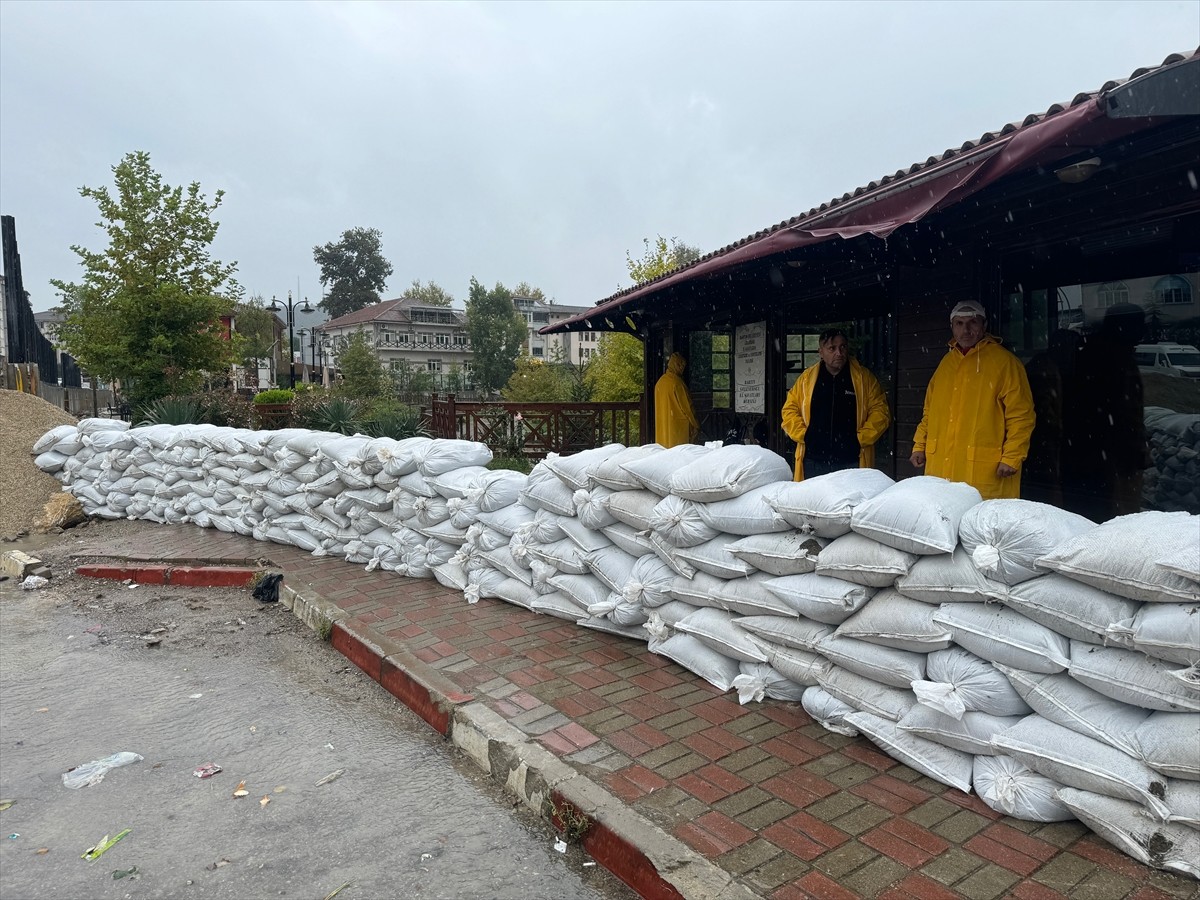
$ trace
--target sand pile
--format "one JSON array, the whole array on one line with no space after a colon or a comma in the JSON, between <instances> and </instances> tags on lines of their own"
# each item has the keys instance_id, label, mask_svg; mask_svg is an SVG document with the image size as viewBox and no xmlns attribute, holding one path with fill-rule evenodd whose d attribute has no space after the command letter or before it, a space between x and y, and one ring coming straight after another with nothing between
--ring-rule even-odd
<instances>
[{"instance_id":1,"label":"sand pile","mask_svg":"<svg viewBox=\"0 0 1200 900\"><path fill-rule=\"evenodd\" d=\"M0 539L11 539L33 528L38 519L42 518L44 507L61 492L61 485L54 477L40 471L34 464L31 448L42 435L58 425L73 424L77 421L74 417L37 396L8 390L0 390Z\"/></svg>"}]
</instances>

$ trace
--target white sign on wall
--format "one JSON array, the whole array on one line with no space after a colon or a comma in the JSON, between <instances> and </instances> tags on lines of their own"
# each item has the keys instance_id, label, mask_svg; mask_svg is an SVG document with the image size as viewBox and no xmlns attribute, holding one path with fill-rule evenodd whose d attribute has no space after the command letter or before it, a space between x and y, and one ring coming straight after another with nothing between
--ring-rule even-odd
<instances>
[{"instance_id":1,"label":"white sign on wall","mask_svg":"<svg viewBox=\"0 0 1200 900\"><path fill-rule=\"evenodd\" d=\"M760 322L736 327L734 338L734 411L742 413L765 413L766 337L766 322Z\"/></svg>"}]
</instances>

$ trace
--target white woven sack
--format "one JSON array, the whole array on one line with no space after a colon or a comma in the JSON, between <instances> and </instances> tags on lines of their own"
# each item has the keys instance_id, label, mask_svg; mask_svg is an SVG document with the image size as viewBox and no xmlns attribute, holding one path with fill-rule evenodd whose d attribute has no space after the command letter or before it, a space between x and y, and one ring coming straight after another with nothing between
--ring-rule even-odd
<instances>
[{"instance_id":1,"label":"white woven sack","mask_svg":"<svg viewBox=\"0 0 1200 900\"><path fill-rule=\"evenodd\" d=\"M1195 712L1200 711L1200 691L1197 686L1174 676L1177 664L1156 660L1139 653L1115 648L1102 648L1079 642L1072 642L1070 673L1072 677L1107 696L1132 705L1154 710L1178 712L1188 711Z\"/></svg>"},{"instance_id":2,"label":"white woven sack","mask_svg":"<svg viewBox=\"0 0 1200 900\"><path fill-rule=\"evenodd\" d=\"M593 530L587 527L575 517L561 517L559 525L565 536L569 540L587 554L612 545L608 537L598 530Z\"/></svg>"},{"instance_id":3,"label":"white woven sack","mask_svg":"<svg viewBox=\"0 0 1200 900\"><path fill-rule=\"evenodd\" d=\"M590 571L613 591L621 591L630 579L637 559L615 546L607 546L588 553L584 556L584 561Z\"/></svg>"},{"instance_id":4,"label":"white woven sack","mask_svg":"<svg viewBox=\"0 0 1200 900\"><path fill-rule=\"evenodd\" d=\"M514 534L523 531L527 533L533 542L541 544L548 544L565 539L566 535L562 528L562 523L566 517L544 510L540 509L535 512L531 525L517 530Z\"/></svg>"},{"instance_id":5,"label":"white woven sack","mask_svg":"<svg viewBox=\"0 0 1200 900\"><path fill-rule=\"evenodd\" d=\"M750 702L760 702L766 697L773 699L794 702L800 702L806 687L788 679L767 663L741 663L739 676L733 680L733 688L737 691L740 705L744 705Z\"/></svg>"},{"instance_id":6,"label":"white woven sack","mask_svg":"<svg viewBox=\"0 0 1200 900\"><path fill-rule=\"evenodd\" d=\"M1049 822L1068 821L1076 817L1057 797L1056 793L1063 785L1037 773L1016 759L1005 755L976 755L973 765L973 785L981 800L996 811L1026 821Z\"/></svg>"},{"instance_id":7,"label":"white woven sack","mask_svg":"<svg viewBox=\"0 0 1200 900\"><path fill-rule=\"evenodd\" d=\"M706 524L699 513L699 505L694 501L671 495L662 499L654 508L649 519L650 528L675 548L692 547L709 541L718 536L718 532Z\"/></svg>"},{"instance_id":8,"label":"white woven sack","mask_svg":"<svg viewBox=\"0 0 1200 900\"><path fill-rule=\"evenodd\" d=\"M493 460L492 451L484 444L478 442L452 439L438 439L416 449L419 470L428 477L435 477L451 470L469 466L485 466Z\"/></svg>"},{"instance_id":9,"label":"white woven sack","mask_svg":"<svg viewBox=\"0 0 1200 900\"><path fill-rule=\"evenodd\" d=\"M832 667L831 663L823 656L819 654L768 642L760 639L755 639L758 645L766 654L771 665L793 683L804 686L819 686L821 676L827 674Z\"/></svg>"},{"instance_id":10,"label":"white woven sack","mask_svg":"<svg viewBox=\"0 0 1200 900\"><path fill-rule=\"evenodd\" d=\"M905 690L910 689L912 682L925 679L925 655L873 644L851 638L839 637L835 634L822 640L817 647L817 651L839 666L864 677L887 685Z\"/></svg>"},{"instance_id":11,"label":"white woven sack","mask_svg":"<svg viewBox=\"0 0 1200 900\"><path fill-rule=\"evenodd\" d=\"M776 453L768 448L754 445L734 444L716 449L694 462L688 463L674 472L669 481L669 492L682 498L699 502L711 502L732 499L756 487L791 480L791 467Z\"/></svg>"},{"instance_id":12,"label":"white woven sack","mask_svg":"<svg viewBox=\"0 0 1200 900\"><path fill-rule=\"evenodd\" d=\"M492 567L509 577L521 581L527 585L532 586L532 574L528 567L518 564L508 547L502 547L485 553L484 556Z\"/></svg>"},{"instance_id":13,"label":"white woven sack","mask_svg":"<svg viewBox=\"0 0 1200 900\"><path fill-rule=\"evenodd\" d=\"M739 623L745 630L769 642L815 653L820 641L834 633L834 629L830 626L804 618L764 615L762 616L745 616Z\"/></svg>"},{"instance_id":14,"label":"white woven sack","mask_svg":"<svg viewBox=\"0 0 1200 900\"><path fill-rule=\"evenodd\" d=\"M982 602L1001 599L1008 593L1007 585L986 578L975 566L966 552L960 546L952 554L921 556L907 574L897 579L896 588L907 597L924 602L935 604L950 602Z\"/></svg>"},{"instance_id":15,"label":"white woven sack","mask_svg":"<svg viewBox=\"0 0 1200 900\"><path fill-rule=\"evenodd\" d=\"M532 580L532 586L539 595L553 593L557 588L550 584L550 578L557 574L557 570L551 565L535 559L531 563L530 567Z\"/></svg>"},{"instance_id":16,"label":"white woven sack","mask_svg":"<svg viewBox=\"0 0 1200 900\"><path fill-rule=\"evenodd\" d=\"M678 622L675 627L677 631L694 635L711 648L729 657L746 662L767 662L767 656L760 647L737 623L737 617L723 610L708 608L701 608Z\"/></svg>"},{"instance_id":17,"label":"white woven sack","mask_svg":"<svg viewBox=\"0 0 1200 900\"><path fill-rule=\"evenodd\" d=\"M1200 781L1200 714L1192 713L1152 712L1141 724L1134 733L1134 755L1143 760L1154 769L1173 778Z\"/></svg>"},{"instance_id":18,"label":"white woven sack","mask_svg":"<svg viewBox=\"0 0 1200 900\"><path fill-rule=\"evenodd\" d=\"M621 467L638 481L642 487L655 493L660 497L664 497L671 493L671 479L676 472L690 463L711 453L708 449L695 444L682 444L665 450L620 463Z\"/></svg>"},{"instance_id":19,"label":"white woven sack","mask_svg":"<svg viewBox=\"0 0 1200 900\"><path fill-rule=\"evenodd\" d=\"M1200 879L1200 832L1183 824L1158 822L1136 803L1082 790L1063 788L1057 794L1059 800L1078 818L1101 837L1128 855L1148 866Z\"/></svg>"},{"instance_id":20,"label":"white woven sack","mask_svg":"<svg viewBox=\"0 0 1200 900\"><path fill-rule=\"evenodd\" d=\"M1175 548L1168 554L1156 560L1156 564L1170 573L1178 575L1190 581L1200 583L1200 540L1191 544Z\"/></svg>"},{"instance_id":21,"label":"white woven sack","mask_svg":"<svg viewBox=\"0 0 1200 900\"><path fill-rule=\"evenodd\" d=\"M648 444L624 449L607 458L595 467L591 474L592 481L616 491L637 490L641 489L641 482L623 468L622 463L631 462L664 450L660 444Z\"/></svg>"},{"instance_id":22,"label":"white woven sack","mask_svg":"<svg viewBox=\"0 0 1200 900\"><path fill-rule=\"evenodd\" d=\"M584 553L577 546L567 539L547 544L530 544L528 549L530 555L556 567L559 571L576 574L586 574L590 572L584 560Z\"/></svg>"},{"instance_id":23,"label":"white woven sack","mask_svg":"<svg viewBox=\"0 0 1200 900\"><path fill-rule=\"evenodd\" d=\"M724 580L702 572L697 572L692 577L678 576L673 579L666 592L669 597L698 607L725 609L724 605L717 595L725 584Z\"/></svg>"},{"instance_id":24,"label":"white woven sack","mask_svg":"<svg viewBox=\"0 0 1200 900\"><path fill-rule=\"evenodd\" d=\"M484 479L490 474L489 470L481 466L467 466L444 473L431 480L431 486L442 497L446 499L467 497L472 491L477 489L484 483Z\"/></svg>"},{"instance_id":25,"label":"white woven sack","mask_svg":"<svg viewBox=\"0 0 1200 900\"><path fill-rule=\"evenodd\" d=\"M34 461L36 466L42 471L49 474L53 474L62 470L69 457L63 454L53 451L47 451L38 455Z\"/></svg>"},{"instance_id":26,"label":"white woven sack","mask_svg":"<svg viewBox=\"0 0 1200 900\"><path fill-rule=\"evenodd\" d=\"M1032 711L1003 673L991 664L960 647L953 645L946 649L930 653L926 660L926 682L914 682L912 687L919 702L935 710L957 717L968 711L979 711L998 716L1025 715Z\"/></svg>"},{"instance_id":27,"label":"white woven sack","mask_svg":"<svg viewBox=\"0 0 1200 900\"><path fill-rule=\"evenodd\" d=\"M440 565L433 567L433 574L438 583L445 587L461 592L465 589L468 583L468 576L466 571L460 564L449 561Z\"/></svg>"},{"instance_id":28,"label":"white woven sack","mask_svg":"<svg viewBox=\"0 0 1200 900\"><path fill-rule=\"evenodd\" d=\"M649 530L651 516L661 497L648 490L627 490L616 492L607 498L606 503L609 513L617 520L639 531Z\"/></svg>"},{"instance_id":29,"label":"white woven sack","mask_svg":"<svg viewBox=\"0 0 1200 900\"><path fill-rule=\"evenodd\" d=\"M481 511L479 521L493 530L510 537L521 526L532 523L535 517L534 511L520 504L515 504L490 512Z\"/></svg>"},{"instance_id":30,"label":"white woven sack","mask_svg":"<svg viewBox=\"0 0 1200 900\"><path fill-rule=\"evenodd\" d=\"M528 478L526 474L509 470L488 471L469 498L477 504L481 512L492 512L517 503L521 491L527 487Z\"/></svg>"},{"instance_id":31,"label":"white woven sack","mask_svg":"<svg viewBox=\"0 0 1200 900\"><path fill-rule=\"evenodd\" d=\"M838 636L852 638L901 650L923 653L944 649L951 644L951 632L944 626L933 621L937 607L908 598L891 588L885 588L877 593L858 611L839 625L836 632Z\"/></svg>"},{"instance_id":32,"label":"white woven sack","mask_svg":"<svg viewBox=\"0 0 1200 900\"><path fill-rule=\"evenodd\" d=\"M904 763L919 772L939 782L967 793L971 791L972 755L914 735L899 728L895 722L870 713L856 712L847 716L847 722L892 757Z\"/></svg>"},{"instance_id":33,"label":"white woven sack","mask_svg":"<svg viewBox=\"0 0 1200 900\"><path fill-rule=\"evenodd\" d=\"M622 625L605 616L589 616L576 622L578 626L620 636L647 643L648 635L644 628L644 624L635 626Z\"/></svg>"},{"instance_id":34,"label":"white woven sack","mask_svg":"<svg viewBox=\"0 0 1200 900\"><path fill-rule=\"evenodd\" d=\"M1115 518L1064 543L1038 561L1039 565L1124 597L1149 602L1200 602L1200 584L1158 565L1155 561L1184 548L1193 547L1200 538L1200 517L1183 512L1148 511Z\"/></svg>"},{"instance_id":35,"label":"white woven sack","mask_svg":"<svg viewBox=\"0 0 1200 900\"><path fill-rule=\"evenodd\" d=\"M615 492L608 488L599 485L589 490L576 490L573 496L576 515L581 523L591 529L597 530L617 522L607 507L607 498Z\"/></svg>"},{"instance_id":36,"label":"white woven sack","mask_svg":"<svg viewBox=\"0 0 1200 900\"><path fill-rule=\"evenodd\" d=\"M1139 651L1155 658L1186 665L1200 664L1200 604L1145 604L1130 618L1115 622L1109 626L1105 634L1105 642L1111 645Z\"/></svg>"},{"instance_id":37,"label":"white woven sack","mask_svg":"<svg viewBox=\"0 0 1200 900\"><path fill-rule=\"evenodd\" d=\"M815 570L817 556L826 544L824 539L806 535L798 531L783 532L748 536L735 540L726 546L727 551L755 568L772 575L779 576L808 573Z\"/></svg>"},{"instance_id":38,"label":"white woven sack","mask_svg":"<svg viewBox=\"0 0 1200 900\"><path fill-rule=\"evenodd\" d=\"M1068 786L1134 801L1142 804L1163 822L1170 811L1163 799L1166 793L1166 780L1144 763L1109 745L1085 736L1033 714L1023 719L1018 724L993 738L993 746L998 752L1010 755L1041 774Z\"/></svg>"},{"instance_id":39,"label":"white woven sack","mask_svg":"<svg viewBox=\"0 0 1200 900\"><path fill-rule=\"evenodd\" d=\"M801 702L803 707L808 714L828 731L851 737L857 736L858 732L846 722L846 716L857 710L832 695L818 685L805 689Z\"/></svg>"},{"instance_id":40,"label":"white woven sack","mask_svg":"<svg viewBox=\"0 0 1200 900\"><path fill-rule=\"evenodd\" d=\"M400 477L397 483L397 488L419 497L435 497L437 494L428 478L419 472L414 472ZM347 482L345 470L338 470L339 477L343 482Z\"/></svg>"},{"instance_id":41,"label":"white woven sack","mask_svg":"<svg viewBox=\"0 0 1200 900\"><path fill-rule=\"evenodd\" d=\"M852 532L834 540L821 550L815 568L815 572L872 587L889 587L901 576L907 573L918 559L918 555L897 549L857 533Z\"/></svg>"},{"instance_id":42,"label":"white woven sack","mask_svg":"<svg viewBox=\"0 0 1200 900\"><path fill-rule=\"evenodd\" d=\"M967 712L959 719L918 704L912 708L898 724L900 728L918 736L973 755L992 755L994 751L990 742L993 736L1014 726L1022 717L1018 716L998 717L978 712Z\"/></svg>"},{"instance_id":43,"label":"white woven sack","mask_svg":"<svg viewBox=\"0 0 1200 900\"><path fill-rule=\"evenodd\" d=\"M641 604L636 601L628 599L618 592L614 592L612 596L616 598L616 602L612 609L607 613L608 618L620 625L641 627L648 622L648 612ZM593 611L589 608L589 613Z\"/></svg>"},{"instance_id":44,"label":"white woven sack","mask_svg":"<svg viewBox=\"0 0 1200 900\"><path fill-rule=\"evenodd\" d=\"M1049 571L1039 566L1037 560L1056 549L1065 542L1096 527L1094 522L1084 517L1050 505L1021 499L986 500L966 512L959 524L960 541L974 563L986 577L1012 586Z\"/></svg>"},{"instance_id":45,"label":"white woven sack","mask_svg":"<svg viewBox=\"0 0 1200 900\"><path fill-rule=\"evenodd\" d=\"M496 598L500 599L523 608L531 610L539 595L533 587L518 579L508 578L500 582L494 589Z\"/></svg>"},{"instance_id":46,"label":"white woven sack","mask_svg":"<svg viewBox=\"0 0 1200 900\"><path fill-rule=\"evenodd\" d=\"M1099 644L1104 643L1108 627L1114 623L1132 619L1141 606L1138 602L1107 592L1059 574L1054 573L1029 580L1011 588L1001 600L1006 606L1070 639Z\"/></svg>"},{"instance_id":47,"label":"white woven sack","mask_svg":"<svg viewBox=\"0 0 1200 900\"><path fill-rule=\"evenodd\" d=\"M782 600L799 615L830 625L838 625L865 605L877 590L815 573L773 578L765 583L767 588Z\"/></svg>"},{"instance_id":48,"label":"white woven sack","mask_svg":"<svg viewBox=\"0 0 1200 900\"><path fill-rule=\"evenodd\" d=\"M831 664L827 671L819 675L819 683L826 691L856 709L898 722L906 715L917 702L913 692L884 685L837 666Z\"/></svg>"},{"instance_id":49,"label":"white woven sack","mask_svg":"<svg viewBox=\"0 0 1200 900\"><path fill-rule=\"evenodd\" d=\"M576 623L589 617L586 609L580 606L570 598L560 593L556 592L548 594L539 595L530 605L532 611L545 614Z\"/></svg>"},{"instance_id":50,"label":"white woven sack","mask_svg":"<svg viewBox=\"0 0 1200 900\"><path fill-rule=\"evenodd\" d=\"M567 486L573 491L590 489L592 485L592 475L600 465L626 449L622 444L612 443L600 447L586 450L568 456L554 455L547 457L544 464Z\"/></svg>"},{"instance_id":51,"label":"white woven sack","mask_svg":"<svg viewBox=\"0 0 1200 900\"><path fill-rule=\"evenodd\" d=\"M694 566L679 555L681 551L676 548L657 533L652 530L646 533L647 539L655 555L663 562L670 567L675 574L687 578L691 578L697 574Z\"/></svg>"},{"instance_id":52,"label":"white woven sack","mask_svg":"<svg viewBox=\"0 0 1200 900\"><path fill-rule=\"evenodd\" d=\"M417 471L419 459L423 457L427 447L433 443L431 439L423 437L416 437L397 441L388 448L388 455L383 461L383 471L394 477L400 477Z\"/></svg>"},{"instance_id":53,"label":"white woven sack","mask_svg":"<svg viewBox=\"0 0 1200 900\"><path fill-rule=\"evenodd\" d=\"M622 588L625 597L632 601L639 602L648 609L662 605L672 598L669 593L671 587L677 577L667 565L654 556L647 556L639 559L635 564L626 583Z\"/></svg>"},{"instance_id":54,"label":"white woven sack","mask_svg":"<svg viewBox=\"0 0 1200 900\"><path fill-rule=\"evenodd\" d=\"M985 660L1033 672L1052 673L1062 671L1071 664L1068 639L1010 609L994 605L982 605L970 603L943 604L934 615L934 621L949 628L955 642Z\"/></svg>"},{"instance_id":55,"label":"white woven sack","mask_svg":"<svg viewBox=\"0 0 1200 900\"><path fill-rule=\"evenodd\" d=\"M673 636L656 647L655 652L672 660L697 675L723 692L731 689L735 678L740 674L740 669L736 660L714 651L693 635L680 633Z\"/></svg>"},{"instance_id":56,"label":"white woven sack","mask_svg":"<svg viewBox=\"0 0 1200 900\"><path fill-rule=\"evenodd\" d=\"M423 526L415 529L421 534L429 538L458 547L466 541L466 529L457 527L450 520L427 527Z\"/></svg>"},{"instance_id":57,"label":"white woven sack","mask_svg":"<svg viewBox=\"0 0 1200 900\"><path fill-rule=\"evenodd\" d=\"M767 496L767 502L778 515L801 532L827 538L835 538L850 532L850 522L854 507L896 484L891 478L879 470L859 468L843 470L807 479L801 482L779 485Z\"/></svg>"},{"instance_id":58,"label":"white woven sack","mask_svg":"<svg viewBox=\"0 0 1200 900\"><path fill-rule=\"evenodd\" d=\"M593 575L578 575L566 573L561 573L550 576L548 583L556 590L566 595L586 611L606 599L611 592L610 587Z\"/></svg>"},{"instance_id":59,"label":"white woven sack","mask_svg":"<svg viewBox=\"0 0 1200 900\"><path fill-rule=\"evenodd\" d=\"M794 616L792 610L780 599L766 588L766 581L774 576L754 574L749 576L720 582L711 594L725 610L747 616Z\"/></svg>"},{"instance_id":60,"label":"white woven sack","mask_svg":"<svg viewBox=\"0 0 1200 900\"><path fill-rule=\"evenodd\" d=\"M1137 758L1141 757L1136 737L1137 729L1144 724L1150 714L1149 710L1117 701L1101 694L1064 673L1050 675L1028 672L1003 666L997 666L1020 696L1033 710L1047 720L1112 746Z\"/></svg>"},{"instance_id":61,"label":"white woven sack","mask_svg":"<svg viewBox=\"0 0 1200 900\"><path fill-rule=\"evenodd\" d=\"M773 484L753 489L733 499L702 504L698 509L706 523L719 532L732 535L746 536L788 531L793 527L776 515L766 501L771 491L779 489Z\"/></svg>"},{"instance_id":62,"label":"white woven sack","mask_svg":"<svg viewBox=\"0 0 1200 900\"><path fill-rule=\"evenodd\" d=\"M1194 828L1200 829L1200 781L1172 779L1168 779L1167 795L1170 812L1167 821L1186 824Z\"/></svg>"},{"instance_id":63,"label":"white woven sack","mask_svg":"<svg viewBox=\"0 0 1200 900\"><path fill-rule=\"evenodd\" d=\"M730 552L729 546L735 539L727 535L719 534L709 540L696 546L676 549L675 555L698 570L720 578L733 579L742 578L755 572L754 567L744 559L736 556Z\"/></svg>"},{"instance_id":64,"label":"white woven sack","mask_svg":"<svg viewBox=\"0 0 1200 900\"><path fill-rule=\"evenodd\" d=\"M573 491L551 473L549 469L538 466L531 472L525 488L520 495L520 502L535 509L549 512L562 516L575 516L575 508Z\"/></svg>"},{"instance_id":65,"label":"white woven sack","mask_svg":"<svg viewBox=\"0 0 1200 900\"><path fill-rule=\"evenodd\" d=\"M71 438L78 440L82 447L82 436L77 425L73 424L64 424L50 429L35 441L31 449L31 453L36 456L49 450L61 441Z\"/></svg>"},{"instance_id":66,"label":"white woven sack","mask_svg":"<svg viewBox=\"0 0 1200 900\"><path fill-rule=\"evenodd\" d=\"M614 522L614 524L604 526L601 530L612 542L616 546L632 556L639 557L652 554L654 551L644 531L639 532L630 526L622 522Z\"/></svg>"},{"instance_id":67,"label":"white woven sack","mask_svg":"<svg viewBox=\"0 0 1200 900\"><path fill-rule=\"evenodd\" d=\"M964 514L983 499L978 491L968 484L950 481L934 476L917 476L899 482L855 507L851 521L852 530L904 551L921 555L949 553L957 547L959 524Z\"/></svg>"}]
</instances>

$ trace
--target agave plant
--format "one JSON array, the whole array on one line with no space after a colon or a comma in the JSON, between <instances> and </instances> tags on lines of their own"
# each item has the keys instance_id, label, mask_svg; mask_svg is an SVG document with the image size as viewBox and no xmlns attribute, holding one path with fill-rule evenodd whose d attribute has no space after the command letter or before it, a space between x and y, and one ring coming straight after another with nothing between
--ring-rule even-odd
<instances>
[{"instance_id":1,"label":"agave plant","mask_svg":"<svg viewBox=\"0 0 1200 900\"><path fill-rule=\"evenodd\" d=\"M358 402L342 397L332 397L327 400L314 406L307 414L307 426L313 429L348 435L363 431L362 410Z\"/></svg>"},{"instance_id":2,"label":"agave plant","mask_svg":"<svg viewBox=\"0 0 1200 900\"><path fill-rule=\"evenodd\" d=\"M137 419L139 426L160 425L178 425L203 423L208 419L203 405L197 397L167 396L158 399L142 407L139 411Z\"/></svg>"},{"instance_id":3,"label":"agave plant","mask_svg":"<svg viewBox=\"0 0 1200 900\"><path fill-rule=\"evenodd\" d=\"M398 440L421 436L428 436L427 424L418 410L404 405L380 410L366 424L366 433L374 437L386 437Z\"/></svg>"}]
</instances>

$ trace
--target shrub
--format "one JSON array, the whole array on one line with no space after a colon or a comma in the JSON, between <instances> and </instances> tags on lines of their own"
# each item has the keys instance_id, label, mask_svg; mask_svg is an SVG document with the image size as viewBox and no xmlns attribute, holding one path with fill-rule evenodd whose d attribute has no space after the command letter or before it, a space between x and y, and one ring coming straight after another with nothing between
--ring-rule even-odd
<instances>
[{"instance_id":1,"label":"shrub","mask_svg":"<svg viewBox=\"0 0 1200 900\"><path fill-rule=\"evenodd\" d=\"M293 391L289 389L268 389L260 392L253 397L253 404L276 404L291 403L295 395Z\"/></svg>"},{"instance_id":2,"label":"shrub","mask_svg":"<svg viewBox=\"0 0 1200 900\"><path fill-rule=\"evenodd\" d=\"M207 415L207 421L217 426L241 428L253 426L253 403L247 394L226 390L221 391L211 391L197 396Z\"/></svg>"},{"instance_id":3,"label":"shrub","mask_svg":"<svg viewBox=\"0 0 1200 900\"><path fill-rule=\"evenodd\" d=\"M135 420L139 426L144 426L164 424L169 425L199 424L209 421L204 407L197 397L168 395L146 404L139 409Z\"/></svg>"},{"instance_id":4,"label":"shrub","mask_svg":"<svg viewBox=\"0 0 1200 900\"><path fill-rule=\"evenodd\" d=\"M532 461L525 457L496 457L485 467L491 470L511 470L527 474L531 472L533 466Z\"/></svg>"},{"instance_id":5,"label":"shrub","mask_svg":"<svg viewBox=\"0 0 1200 900\"><path fill-rule=\"evenodd\" d=\"M369 415L365 427L365 432L373 437L388 437L396 440L429 435L428 424L419 411L409 406L389 404L377 406Z\"/></svg>"},{"instance_id":6,"label":"shrub","mask_svg":"<svg viewBox=\"0 0 1200 900\"><path fill-rule=\"evenodd\" d=\"M347 435L351 435L364 430L361 404L345 397L335 396L326 399L314 406L304 414L303 424L311 429Z\"/></svg>"}]
</instances>

